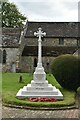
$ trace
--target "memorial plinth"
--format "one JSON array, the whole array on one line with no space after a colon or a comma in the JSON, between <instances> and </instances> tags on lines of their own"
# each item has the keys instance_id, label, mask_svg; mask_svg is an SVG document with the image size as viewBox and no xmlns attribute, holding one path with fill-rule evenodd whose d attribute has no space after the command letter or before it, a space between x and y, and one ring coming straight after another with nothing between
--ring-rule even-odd
<instances>
[{"instance_id":1,"label":"memorial plinth","mask_svg":"<svg viewBox=\"0 0 80 120\"><path fill-rule=\"evenodd\" d=\"M42 59L41 55L42 57L41 53L42 55L41 42L42 42L41 37L45 36L46 35L45 31L44 34L41 30L43 29L39 28L39 31L36 33L35 31L34 35L38 37L39 37L38 42L38 61L37 66L35 70L33 80L32 79L31 84L27 84L27 86L25 86L19 90L16 96L17 98L21 99L25 98L29 98L33 97L31 98L42 97L55 98L61 100L59 99L63 99L63 95L62 94L59 90L60 89L56 89L56 87L51 85L52 84L48 84L48 81L46 79L46 74L42 65Z\"/></svg>"}]
</instances>

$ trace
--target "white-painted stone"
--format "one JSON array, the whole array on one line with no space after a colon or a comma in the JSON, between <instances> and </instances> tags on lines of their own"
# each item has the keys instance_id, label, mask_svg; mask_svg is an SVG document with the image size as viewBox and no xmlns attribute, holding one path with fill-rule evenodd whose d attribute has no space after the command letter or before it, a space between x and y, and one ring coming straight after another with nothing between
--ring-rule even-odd
<instances>
[{"instance_id":1,"label":"white-painted stone","mask_svg":"<svg viewBox=\"0 0 80 120\"><path fill-rule=\"evenodd\" d=\"M48 81L46 80L42 82L43 81L35 82L33 79L31 82L31 86L38 87L42 86L43 87L47 87L48 85Z\"/></svg>"},{"instance_id":2,"label":"white-painted stone","mask_svg":"<svg viewBox=\"0 0 80 120\"><path fill-rule=\"evenodd\" d=\"M50 85L52 84L48 84L48 81L46 79L46 72L45 74L44 69L42 65L42 59L41 54L42 54L41 50L42 52L41 45L41 41L42 43L41 37L47 34L45 32L44 34L41 30L43 29L39 28L39 31L36 33L35 31L34 36L35 34L38 38L39 36L38 43L38 61L37 66L34 73L34 77L32 78L34 78L31 82L31 84L27 84L29 85L23 87L23 88L19 90L16 96L16 97L20 99L32 97L34 98L35 97L48 97L48 98L50 97L58 99L63 99L63 96L61 92L57 89L55 88L57 87Z\"/></svg>"}]
</instances>

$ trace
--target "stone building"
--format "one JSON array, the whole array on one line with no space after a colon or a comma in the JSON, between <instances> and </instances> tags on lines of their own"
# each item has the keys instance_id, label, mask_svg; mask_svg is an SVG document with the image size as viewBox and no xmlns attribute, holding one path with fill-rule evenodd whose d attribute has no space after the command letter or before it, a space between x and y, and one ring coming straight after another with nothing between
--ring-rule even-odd
<instances>
[{"instance_id":1,"label":"stone building","mask_svg":"<svg viewBox=\"0 0 80 120\"><path fill-rule=\"evenodd\" d=\"M79 23L75 22L27 22L25 27L24 29L16 28L3 28L2 41L3 62L3 71L7 71L10 70L14 71L14 67L18 68L16 69L21 69L22 72L32 72L34 71L34 67L36 67L37 59L37 50L38 48L37 43L37 39L34 35L34 32L36 32L40 26L45 33L46 31L46 36L42 38L43 42L42 43L42 56L43 64L47 72L47 69L49 72L49 68L51 63L56 56L63 54L71 54L75 53L78 49L80 44L80 37L78 33Z\"/></svg>"},{"instance_id":2,"label":"stone building","mask_svg":"<svg viewBox=\"0 0 80 120\"><path fill-rule=\"evenodd\" d=\"M16 62L19 49L19 44L20 36L22 29L20 28L2 28L2 48L0 48L0 52L1 53L2 53L2 55L3 56L1 60L2 60L3 65L2 66L2 70L6 72L9 71L16 71L12 69L16 69L13 67L17 67L15 66L16 64ZM1 54L0 54L0 57L1 55Z\"/></svg>"}]
</instances>

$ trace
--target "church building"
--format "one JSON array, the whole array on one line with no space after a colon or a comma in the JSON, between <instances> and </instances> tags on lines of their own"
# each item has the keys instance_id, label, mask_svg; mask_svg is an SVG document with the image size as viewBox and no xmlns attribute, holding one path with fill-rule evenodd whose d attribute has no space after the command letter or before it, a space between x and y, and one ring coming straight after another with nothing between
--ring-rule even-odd
<instances>
[{"instance_id":1,"label":"church building","mask_svg":"<svg viewBox=\"0 0 80 120\"><path fill-rule=\"evenodd\" d=\"M42 62L44 67L46 71L50 69L49 68L52 62L55 58L56 57L63 54L73 54L79 49L80 45L79 25L79 23L77 22L32 22L28 21L25 26L24 29L20 28L2 28L2 44L0 48L0 57L2 54L2 64L3 62L2 70L5 72L9 71L12 72L33 72L37 64L38 46L38 39L35 35L34 37L34 32L37 32L39 27L41 27L43 32L46 32L46 36L44 37L42 37ZM0 62L1 64L1 60L0 58Z\"/></svg>"}]
</instances>

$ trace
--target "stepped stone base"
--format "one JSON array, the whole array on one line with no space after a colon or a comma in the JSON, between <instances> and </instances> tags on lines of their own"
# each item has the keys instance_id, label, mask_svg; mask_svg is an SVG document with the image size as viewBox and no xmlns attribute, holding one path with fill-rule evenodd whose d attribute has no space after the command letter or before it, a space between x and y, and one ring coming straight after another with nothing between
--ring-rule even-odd
<instances>
[{"instance_id":1,"label":"stepped stone base","mask_svg":"<svg viewBox=\"0 0 80 120\"><path fill-rule=\"evenodd\" d=\"M27 98L32 98L30 97L34 98L41 97L45 97L59 99L60 100L61 99L62 101L63 97L63 96L61 92L57 89L56 88L56 87L51 85L50 83L49 85L47 80L45 80L46 76L46 72L45 74L43 67L41 68L36 68L36 71L34 73L34 80L31 81L31 84L29 84L26 86L25 86L19 90L16 96L16 97L20 99Z\"/></svg>"}]
</instances>

